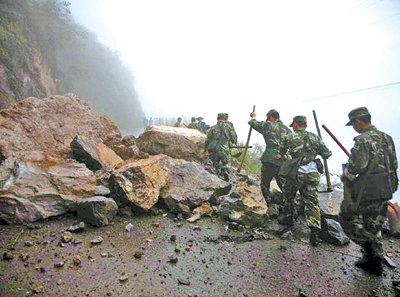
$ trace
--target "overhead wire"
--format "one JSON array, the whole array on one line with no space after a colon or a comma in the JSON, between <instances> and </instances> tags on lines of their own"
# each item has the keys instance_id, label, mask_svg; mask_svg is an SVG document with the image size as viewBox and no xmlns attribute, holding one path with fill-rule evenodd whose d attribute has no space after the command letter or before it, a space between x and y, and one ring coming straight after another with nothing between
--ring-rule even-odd
<instances>
[{"instance_id":1,"label":"overhead wire","mask_svg":"<svg viewBox=\"0 0 400 297\"><path fill-rule=\"evenodd\" d=\"M356 14L369 8L370 7L375 5L385 0L380 0L362 9L351 14L350 16L352 16Z\"/></svg>"},{"instance_id":2,"label":"overhead wire","mask_svg":"<svg viewBox=\"0 0 400 297\"><path fill-rule=\"evenodd\" d=\"M381 22L391 18L395 16L400 15L400 10L399 12L395 14L380 20L365 26L362 28L366 28Z\"/></svg>"},{"instance_id":3,"label":"overhead wire","mask_svg":"<svg viewBox=\"0 0 400 297\"><path fill-rule=\"evenodd\" d=\"M295 103L291 103L292 105L294 104L298 104L308 102L321 100L330 98L342 96L356 93L361 92L370 91L381 88L397 86L400 86L400 81L398 82L393 83L377 86L371 87L363 89L356 90L338 94L320 97L297 102Z\"/></svg>"}]
</instances>

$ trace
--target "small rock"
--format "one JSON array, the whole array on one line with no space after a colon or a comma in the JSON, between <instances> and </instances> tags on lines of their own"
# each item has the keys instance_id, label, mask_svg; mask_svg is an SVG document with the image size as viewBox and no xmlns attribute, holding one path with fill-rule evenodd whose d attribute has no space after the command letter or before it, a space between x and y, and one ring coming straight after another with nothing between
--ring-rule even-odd
<instances>
[{"instance_id":1,"label":"small rock","mask_svg":"<svg viewBox=\"0 0 400 297\"><path fill-rule=\"evenodd\" d=\"M175 253L180 253L181 251L179 247L175 247L174 249Z\"/></svg>"},{"instance_id":2,"label":"small rock","mask_svg":"<svg viewBox=\"0 0 400 297\"><path fill-rule=\"evenodd\" d=\"M74 240L73 243L75 245L81 244L83 242L80 240Z\"/></svg>"},{"instance_id":3,"label":"small rock","mask_svg":"<svg viewBox=\"0 0 400 297\"><path fill-rule=\"evenodd\" d=\"M126 275L124 275L120 277L119 280L120 282L124 282L128 280L128 279Z\"/></svg>"},{"instance_id":4,"label":"small rock","mask_svg":"<svg viewBox=\"0 0 400 297\"><path fill-rule=\"evenodd\" d=\"M101 253L102 258L103 257L107 257L108 255L108 253Z\"/></svg>"},{"instance_id":5,"label":"small rock","mask_svg":"<svg viewBox=\"0 0 400 297\"><path fill-rule=\"evenodd\" d=\"M45 273L46 271L46 269L44 267L40 267L40 271L41 273Z\"/></svg>"},{"instance_id":6,"label":"small rock","mask_svg":"<svg viewBox=\"0 0 400 297\"><path fill-rule=\"evenodd\" d=\"M171 243L172 242L175 242L176 240L176 235L172 235L170 238Z\"/></svg>"},{"instance_id":7,"label":"small rock","mask_svg":"<svg viewBox=\"0 0 400 297\"><path fill-rule=\"evenodd\" d=\"M3 255L3 259L6 260L10 260L14 258L13 254L9 253L4 253Z\"/></svg>"},{"instance_id":8,"label":"small rock","mask_svg":"<svg viewBox=\"0 0 400 297\"><path fill-rule=\"evenodd\" d=\"M67 229L67 231L72 232L79 232L84 230L85 228L85 224L83 221L79 223L71 226Z\"/></svg>"},{"instance_id":9,"label":"small rock","mask_svg":"<svg viewBox=\"0 0 400 297\"><path fill-rule=\"evenodd\" d=\"M77 255L73 256L73 258L74 264L79 266L81 264L81 260L79 255Z\"/></svg>"},{"instance_id":10,"label":"small rock","mask_svg":"<svg viewBox=\"0 0 400 297\"><path fill-rule=\"evenodd\" d=\"M140 259L142 257L142 253L138 252L135 252L134 257L138 259Z\"/></svg>"},{"instance_id":11,"label":"small rock","mask_svg":"<svg viewBox=\"0 0 400 297\"><path fill-rule=\"evenodd\" d=\"M20 254L19 257L20 260L24 262L29 259L30 255L29 257L29 254Z\"/></svg>"},{"instance_id":12,"label":"small rock","mask_svg":"<svg viewBox=\"0 0 400 297\"><path fill-rule=\"evenodd\" d=\"M62 241L65 243L67 243L71 241L72 239L73 238L71 233L70 232L66 232L65 234L61 236Z\"/></svg>"},{"instance_id":13,"label":"small rock","mask_svg":"<svg viewBox=\"0 0 400 297\"><path fill-rule=\"evenodd\" d=\"M63 283L61 282L63 281L59 280L55 283L59 286Z\"/></svg>"},{"instance_id":14,"label":"small rock","mask_svg":"<svg viewBox=\"0 0 400 297\"><path fill-rule=\"evenodd\" d=\"M154 227L160 227L160 223L156 222L155 222L151 225Z\"/></svg>"},{"instance_id":15,"label":"small rock","mask_svg":"<svg viewBox=\"0 0 400 297\"><path fill-rule=\"evenodd\" d=\"M166 262L171 263L177 263L178 262L178 258L177 258L173 256L169 256L168 259L168 261Z\"/></svg>"},{"instance_id":16,"label":"small rock","mask_svg":"<svg viewBox=\"0 0 400 297\"><path fill-rule=\"evenodd\" d=\"M98 244L102 242L103 240L104 239L100 236L98 236L94 238L91 242L93 244Z\"/></svg>"},{"instance_id":17,"label":"small rock","mask_svg":"<svg viewBox=\"0 0 400 297\"><path fill-rule=\"evenodd\" d=\"M131 232L132 228L134 227L133 224L129 223L125 228L127 232Z\"/></svg>"},{"instance_id":18,"label":"small rock","mask_svg":"<svg viewBox=\"0 0 400 297\"><path fill-rule=\"evenodd\" d=\"M25 244L25 246L33 246L34 242L32 241L26 241Z\"/></svg>"},{"instance_id":19,"label":"small rock","mask_svg":"<svg viewBox=\"0 0 400 297\"><path fill-rule=\"evenodd\" d=\"M57 261L54 265L55 268L59 268L64 266L64 262L62 261L58 262Z\"/></svg>"},{"instance_id":20,"label":"small rock","mask_svg":"<svg viewBox=\"0 0 400 297\"><path fill-rule=\"evenodd\" d=\"M190 285L190 281L186 280L178 279L178 282L179 284L189 286Z\"/></svg>"}]
</instances>

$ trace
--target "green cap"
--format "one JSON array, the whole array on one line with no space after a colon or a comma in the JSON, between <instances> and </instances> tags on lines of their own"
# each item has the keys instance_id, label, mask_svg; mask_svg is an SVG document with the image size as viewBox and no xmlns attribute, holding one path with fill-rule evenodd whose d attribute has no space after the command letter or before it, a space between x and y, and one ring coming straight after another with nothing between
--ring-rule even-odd
<instances>
[{"instance_id":1,"label":"green cap","mask_svg":"<svg viewBox=\"0 0 400 297\"><path fill-rule=\"evenodd\" d=\"M347 126L351 126L354 120L361 117L368 115L370 115L367 108L365 107L358 107L360 108L353 109L348 115L350 121L345 125Z\"/></svg>"},{"instance_id":2,"label":"green cap","mask_svg":"<svg viewBox=\"0 0 400 297\"><path fill-rule=\"evenodd\" d=\"M266 114L267 118L270 116L277 115L279 116L279 113L276 111L278 110L272 109Z\"/></svg>"},{"instance_id":3,"label":"green cap","mask_svg":"<svg viewBox=\"0 0 400 297\"><path fill-rule=\"evenodd\" d=\"M292 127L294 123L307 123L307 120L305 116L297 116L293 118L293 121L291 125L289 126Z\"/></svg>"},{"instance_id":4,"label":"green cap","mask_svg":"<svg viewBox=\"0 0 400 297\"><path fill-rule=\"evenodd\" d=\"M217 119L219 119L226 118L225 113L218 113L218 115Z\"/></svg>"}]
</instances>

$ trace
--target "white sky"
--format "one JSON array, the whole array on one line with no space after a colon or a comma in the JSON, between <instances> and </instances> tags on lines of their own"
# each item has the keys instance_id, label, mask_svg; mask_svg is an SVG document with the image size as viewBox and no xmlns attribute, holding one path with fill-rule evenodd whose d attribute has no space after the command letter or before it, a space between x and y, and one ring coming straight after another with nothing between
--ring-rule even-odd
<instances>
[{"instance_id":1,"label":"white sky","mask_svg":"<svg viewBox=\"0 0 400 297\"><path fill-rule=\"evenodd\" d=\"M239 139L245 142L249 131L248 121L252 106L256 106L257 120L265 120L267 111L273 108L278 110L284 123L288 126L295 115L307 115L309 130L316 133L312 110L316 111L320 125L325 124L350 152L354 138L357 134L351 127L345 127L350 109L366 105L372 115L372 123L394 138L399 158L400 154L400 132L397 128L396 118L400 115L399 109L400 85L347 95L313 100L319 98L387 84L400 82L400 1L392 0L211 0L69 0L72 4L70 8L75 19L98 34L99 40L122 54L121 58L131 67L135 77L135 86L147 117L203 116L207 124L214 125L219 112L229 112L229 120L234 123ZM324 130L320 127L323 139L334 155L327 161L331 172L341 173L341 164L347 162L347 157ZM262 136L253 130L251 141L265 144ZM400 202L400 193L395 200Z\"/></svg>"}]
</instances>

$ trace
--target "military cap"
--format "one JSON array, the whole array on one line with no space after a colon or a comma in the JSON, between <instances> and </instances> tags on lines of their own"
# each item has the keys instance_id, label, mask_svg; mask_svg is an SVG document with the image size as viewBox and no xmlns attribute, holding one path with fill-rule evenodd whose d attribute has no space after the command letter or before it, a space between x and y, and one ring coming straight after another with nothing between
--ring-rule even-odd
<instances>
[{"instance_id":1,"label":"military cap","mask_svg":"<svg viewBox=\"0 0 400 297\"><path fill-rule=\"evenodd\" d=\"M272 115L277 114L279 115L280 114L276 111L278 110L272 109L266 114L267 118L270 116L274 116Z\"/></svg>"},{"instance_id":2,"label":"military cap","mask_svg":"<svg viewBox=\"0 0 400 297\"><path fill-rule=\"evenodd\" d=\"M228 119L228 113L224 113L225 117L225 119Z\"/></svg>"},{"instance_id":3,"label":"military cap","mask_svg":"<svg viewBox=\"0 0 400 297\"><path fill-rule=\"evenodd\" d=\"M217 119L219 119L226 118L225 114L226 115L225 113L218 113L218 115Z\"/></svg>"},{"instance_id":4,"label":"military cap","mask_svg":"<svg viewBox=\"0 0 400 297\"><path fill-rule=\"evenodd\" d=\"M192 122L196 120L195 116L194 118L193 116L191 119Z\"/></svg>"},{"instance_id":5,"label":"military cap","mask_svg":"<svg viewBox=\"0 0 400 297\"><path fill-rule=\"evenodd\" d=\"M348 115L350 121L345 125L347 126L351 126L354 120L361 117L368 115L370 115L368 109L365 107L358 107L360 108L353 109Z\"/></svg>"},{"instance_id":6,"label":"military cap","mask_svg":"<svg viewBox=\"0 0 400 297\"><path fill-rule=\"evenodd\" d=\"M305 116L297 116L293 118L293 121L291 125L289 126L292 127L294 123L307 123L307 120Z\"/></svg>"}]
</instances>

